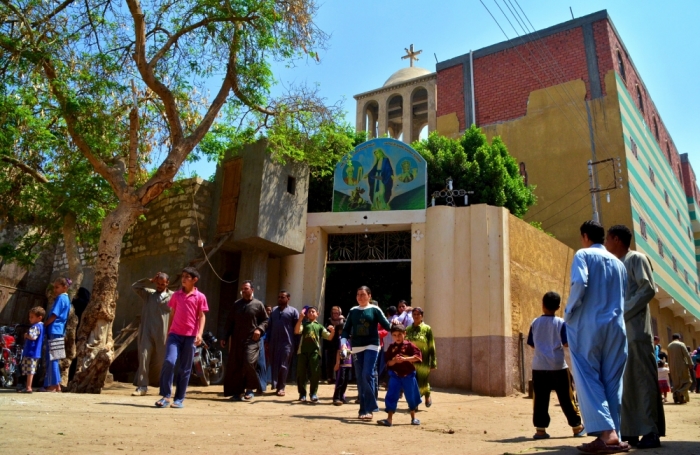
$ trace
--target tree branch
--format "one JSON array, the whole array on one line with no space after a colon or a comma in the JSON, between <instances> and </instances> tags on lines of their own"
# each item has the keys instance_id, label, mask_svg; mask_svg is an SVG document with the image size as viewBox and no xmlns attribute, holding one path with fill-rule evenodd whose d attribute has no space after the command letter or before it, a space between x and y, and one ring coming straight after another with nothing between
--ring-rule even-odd
<instances>
[{"instance_id":1,"label":"tree branch","mask_svg":"<svg viewBox=\"0 0 700 455\"><path fill-rule=\"evenodd\" d=\"M136 180L137 158L138 141L139 119L137 103L138 101L136 89L133 79L132 78L131 85L132 83L133 106L129 115L129 126L130 134L129 153L128 176L128 187L133 188Z\"/></svg>"},{"instance_id":2,"label":"tree branch","mask_svg":"<svg viewBox=\"0 0 700 455\"><path fill-rule=\"evenodd\" d=\"M13 157L7 156L0 156L0 161L4 161L10 164L21 170L32 177L37 181L44 184L50 182L44 175L44 174L34 169L28 165Z\"/></svg>"},{"instance_id":3,"label":"tree branch","mask_svg":"<svg viewBox=\"0 0 700 455\"><path fill-rule=\"evenodd\" d=\"M40 20L32 23L33 27L39 25L48 21L62 11L72 3L76 0L66 0L59 5L51 12L46 16Z\"/></svg>"},{"instance_id":4,"label":"tree branch","mask_svg":"<svg viewBox=\"0 0 700 455\"><path fill-rule=\"evenodd\" d=\"M171 91L160 81L156 77L152 68L146 60L146 30L144 16L139 0L126 0L134 22L136 46L133 56L140 74L143 80L150 89L160 97L165 108L166 116L170 130L171 144L178 144L182 141L184 134L175 98Z\"/></svg>"}]
</instances>

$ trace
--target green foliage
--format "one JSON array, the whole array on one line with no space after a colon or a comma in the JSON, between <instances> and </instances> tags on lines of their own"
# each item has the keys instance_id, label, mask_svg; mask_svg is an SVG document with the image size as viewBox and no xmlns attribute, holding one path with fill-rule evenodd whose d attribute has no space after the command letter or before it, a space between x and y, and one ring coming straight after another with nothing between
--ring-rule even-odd
<instances>
[{"instance_id":1,"label":"green foliage","mask_svg":"<svg viewBox=\"0 0 700 455\"><path fill-rule=\"evenodd\" d=\"M429 201L432 193L445 188L445 181L450 176L453 180L453 188L475 192L468 197L470 204L486 204L505 207L514 215L522 218L530 207L535 204L534 186L526 186L520 174L517 162L508 152L507 148L500 137L495 137L490 145L479 128L472 126L458 140L441 136L436 132L431 133L427 139L414 142L413 147L427 160L428 178L428 195Z\"/></svg>"}]
</instances>

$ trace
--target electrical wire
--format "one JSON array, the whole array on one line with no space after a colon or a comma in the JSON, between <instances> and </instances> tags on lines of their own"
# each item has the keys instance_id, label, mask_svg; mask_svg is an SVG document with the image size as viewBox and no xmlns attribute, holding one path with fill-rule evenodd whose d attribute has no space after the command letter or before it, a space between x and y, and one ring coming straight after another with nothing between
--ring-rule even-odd
<instances>
[{"instance_id":1,"label":"electrical wire","mask_svg":"<svg viewBox=\"0 0 700 455\"><path fill-rule=\"evenodd\" d=\"M202 250L204 257L206 261L209 265L212 271L219 280L225 283L230 284L237 283L238 279L231 281L224 280L217 272L214 268L209 259L206 251L204 247L204 243L201 237L201 232L199 226L198 217L198 213L196 209L196 205L194 197L194 189L192 195L192 200L193 204L192 208L194 212L195 218L195 223L197 227L198 238L197 242Z\"/></svg>"}]
</instances>

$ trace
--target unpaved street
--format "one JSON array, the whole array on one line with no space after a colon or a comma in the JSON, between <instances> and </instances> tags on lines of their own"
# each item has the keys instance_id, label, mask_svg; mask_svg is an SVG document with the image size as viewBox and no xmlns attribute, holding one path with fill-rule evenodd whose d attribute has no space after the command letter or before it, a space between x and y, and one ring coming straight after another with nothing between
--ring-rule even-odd
<instances>
[{"instance_id":1,"label":"unpaved street","mask_svg":"<svg viewBox=\"0 0 700 455\"><path fill-rule=\"evenodd\" d=\"M321 386L319 405L297 403L294 385L289 385L287 397L280 398L268 393L250 403L233 403L220 397L221 387L190 387L184 409L158 409L153 406L157 396L131 397L132 386L124 384L113 384L100 395L48 394L21 395L9 390L0 390L0 433L4 454L66 453L95 453L214 454L333 454L338 455L387 454L398 455L421 454L576 454L575 445L590 439L573 439L557 404L550 409L553 423L549 431L553 438L545 441L532 441L531 411L532 401L522 397L488 398L451 391L434 392L434 406L418 413L421 427L410 427L408 413L397 414L392 429L356 420L357 405L331 406L332 386ZM660 450L639 452L645 454L700 455L700 395L693 395L689 405L666 405L668 437L661 440L665 446ZM354 398L354 385L349 395ZM375 419L386 415L380 412Z\"/></svg>"}]
</instances>

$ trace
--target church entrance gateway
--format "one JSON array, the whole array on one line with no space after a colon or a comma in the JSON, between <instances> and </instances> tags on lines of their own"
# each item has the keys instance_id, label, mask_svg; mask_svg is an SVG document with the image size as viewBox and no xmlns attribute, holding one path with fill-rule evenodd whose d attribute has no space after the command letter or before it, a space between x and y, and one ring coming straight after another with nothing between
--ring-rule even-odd
<instances>
[{"instance_id":1,"label":"church entrance gateway","mask_svg":"<svg viewBox=\"0 0 700 455\"><path fill-rule=\"evenodd\" d=\"M330 315L332 306L340 306L345 316L356 303L355 297L357 287L364 285L369 286L373 293L372 298L377 301L383 310L402 299L410 301L411 289L411 231L406 231L348 234L329 234L328 239L328 252L326 270L325 315Z\"/></svg>"}]
</instances>

